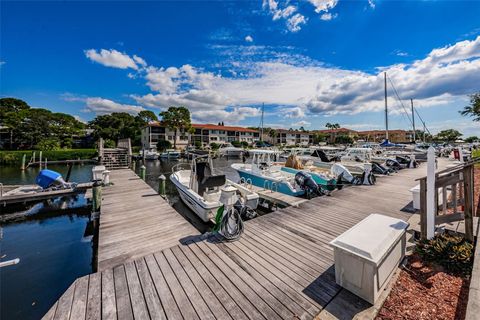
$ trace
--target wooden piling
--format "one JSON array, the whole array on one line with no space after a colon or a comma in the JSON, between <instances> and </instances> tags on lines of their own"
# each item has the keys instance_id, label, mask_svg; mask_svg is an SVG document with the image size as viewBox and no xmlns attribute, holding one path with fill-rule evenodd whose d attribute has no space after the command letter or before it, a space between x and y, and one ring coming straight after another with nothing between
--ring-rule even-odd
<instances>
[{"instance_id":1,"label":"wooden piling","mask_svg":"<svg viewBox=\"0 0 480 320\"><path fill-rule=\"evenodd\" d=\"M142 165L140 168L140 176L142 180L146 181L146 169L145 165Z\"/></svg>"},{"instance_id":2,"label":"wooden piling","mask_svg":"<svg viewBox=\"0 0 480 320\"><path fill-rule=\"evenodd\" d=\"M100 212L102 199L102 187L101 182L100 180L96 180L94 183L92 190L92 210L95 214L96 213Z\"/></svg>"},{"instance_id":3,"label":"wooden piling","mask_svg":"<svg viewBox=\"0 0 480 320\"><path fill-rule=\"evenodd\" d=\"M26 154L23 154L22 159L21 170L25 170L26 158Z\"/></svg>"},{"instance_id":4,"label":"wooden piling","mask_svg":"<svg viewBox=\"0 0 480 320\"><path fill-rule=\"evenodd\" d=\"M159 194L163 197L165 196L166 192L166 186L165 188L166 181L166 177L163 175L162 174L159 178Z\"/></svg>"}]
</instances>

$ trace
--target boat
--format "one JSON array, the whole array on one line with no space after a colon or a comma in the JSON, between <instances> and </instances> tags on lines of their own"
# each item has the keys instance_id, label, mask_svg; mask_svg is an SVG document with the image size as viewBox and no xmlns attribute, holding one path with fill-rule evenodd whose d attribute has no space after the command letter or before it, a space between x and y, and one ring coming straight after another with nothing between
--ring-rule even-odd
<instances>
[{"instance_id":1,"label":"boat","mask_svg":"<svg viewBox=\"0 0 480 320\"><path fill-rule=\"evenodd\" d=\"M227 206L226 199L230 197L221 196L230 193L234 193L239 200L234 202L243 209L238 211L250 211L249 215L252 216L252 210L256 209L259 201L259 197L257 193L226 178L224 174L215 175L211 157L208 155L204 155L193 158L190 164L180 163L173 167L170 179L177 189L182 200L191 210L205 222L216 220L217 213L222 206ZM188 167L182 169L186 164Z\"/></svg>"},{"instance_id":2,"label":"boat","mask_svg":"<svg viewBox=\"0 0 480 320\"><path fill-rule=\"evenodd\" d=\"M301 196L308 194L316 193L321 194L321 189L309 174L304 172L300 174L295 174L281 169L281 164L273 161L277 154L277 152L273 150L256 149L250 151L251 159L251 163L235 163L230 166L239 173L241 180L261 188L268 189L292 196Z\"/></svg>"},{"instance_id":3,"label":"boat","mask_svg":"<svg viewBox=\"0 0 480 320\"><path fill-rule=\"evenodd\" d=\"M140 151L140 156L146 160L157 160L159 157L159 153L154 149L149 149L145 150L145 149Z\"/></svg>"},{"instance_id":4,"label":"boat","mask_svg":"<svg viewBox=\"0 0 480 320\"><path fill-rule=\"evenodd\" d=\"M165 159L179 159L181 155L181 153L180 152L173 149L168 149L166 150L160 154L160 158Z\"/></svg>"},{"instance_id":5,"label":"boat","mask_svg":"<svg viewBox=\"0 0 480 320\"><path fill-rule=\"evenodd\" d=\"M226 146L224 147L220 147L218 150L219 154L222 156L231 157L241 157L244 152L244 149L235 147L233 146Z\"/></svg>"}]
</instances>

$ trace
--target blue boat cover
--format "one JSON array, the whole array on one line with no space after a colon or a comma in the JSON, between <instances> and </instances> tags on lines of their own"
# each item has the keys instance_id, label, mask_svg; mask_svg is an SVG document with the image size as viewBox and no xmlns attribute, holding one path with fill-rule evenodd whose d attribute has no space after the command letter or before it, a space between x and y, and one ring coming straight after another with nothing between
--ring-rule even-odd
<instances>
[{"instance_id":1,"label":"blue boat cover","mask_svg":"<svg viewBox=\"0 0 480 320\"><path fill-rule=\"evenodd\" d=\"M36 178L36 184L45 189L49 187L58 180L62 178L61 174L55 171L50 170L46 169L42 169L44 170L41 170Z\"/></svg>"}]
</instances>

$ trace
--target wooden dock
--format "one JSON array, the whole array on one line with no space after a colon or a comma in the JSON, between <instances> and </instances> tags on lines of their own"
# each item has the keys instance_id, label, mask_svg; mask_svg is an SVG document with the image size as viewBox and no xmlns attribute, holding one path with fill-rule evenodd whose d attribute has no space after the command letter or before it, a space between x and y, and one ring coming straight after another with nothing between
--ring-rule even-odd
<instances>
[{"instance_id":1,"label":"wooden dock","mask_svg":"<svg viewBox=\"0 0 480 320\"><path fill-rule=\"evenodd\" d=\"M262 198L274 204L278 204L284 207L295 206L295 207L304 202L308 200L306 199L292 196L281 193L267 189L266 189L252 185L248 186L254 191Z\"/></svg>"},{"instance_id":2,"label":"wooden dock","mask_svg":"<svg viewBox=\"0 0 480 320\"><path fill-rule=\"evenodd\" d=\"M45 319L216 319L312 319L321 312L323 318L350 318L370 307L367 303L339 287L335 282L333 252L329 242L370 214L378 213L407 220L411 215L412 210L410 188L416 184L414 179L423 176L426 171L423 166L417 169L404 170L392 176L379 178L376 185L345 188L329 197L321 197L250 220L245 225L245 232L239 240L234 242L219 242L214 236L193 238L187 243L156 252L115 267L77 279L45 315Z\"/></svg>"},{"instance_id":3,"label":"wooden dock","mask_svg":"<svg viewBox=\"0 0 480 320\"><path fill-rule=\"evenodd\" d=\"M130 169L112 170L110 177L113 186L103 187L103 197L100 218L98 253L98 270L101 271L144 256L179 244L179 241L187 237L200 234L197 230L168 204L160 195Z\"/></svg>"}]
</instances>

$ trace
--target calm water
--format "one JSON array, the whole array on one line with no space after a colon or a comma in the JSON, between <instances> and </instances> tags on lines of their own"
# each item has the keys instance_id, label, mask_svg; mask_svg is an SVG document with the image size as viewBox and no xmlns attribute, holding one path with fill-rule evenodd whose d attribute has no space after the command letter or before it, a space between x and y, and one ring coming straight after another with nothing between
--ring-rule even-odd
<instances>
[{"instance_id":1,"label":"calm water","mask_svg":"<svg viewBox=\"0 0 480 320\"><path fill-rule=\"evenodd\" d=\"M89 219L90 207L83 194L75 197L64 197L32 205L28 207L0 208L0 225L3 235L0 241L0 253L1 261L20 258L20 264L0 268L0 319L39 319L63 293L75 279L94 271L95 252L92 227ZM147 183L158 191L158 177L163 173L167 178L167 199L172 206L201 232L209 231L212 226L204 223L181 202L176 189L169 179L172 167L179 163L189 163L185 160L166 162L166 161L146 161L147 173ZM21 172L17 166L0 166L0 182L4 184L33 184L39 170L31 168ZM228 178L235 181L239 179L238 174L229 165L240 160L214 159L214 167L220 172L224 172ZM75 165L72 170L71 181L84 182L91 180L91 165ZM55 166L47 167L58 172L65 176L68 169L65 165ZM137 173L142 163L138 162L136 166Z\"/></svg>"}]
</instances>

